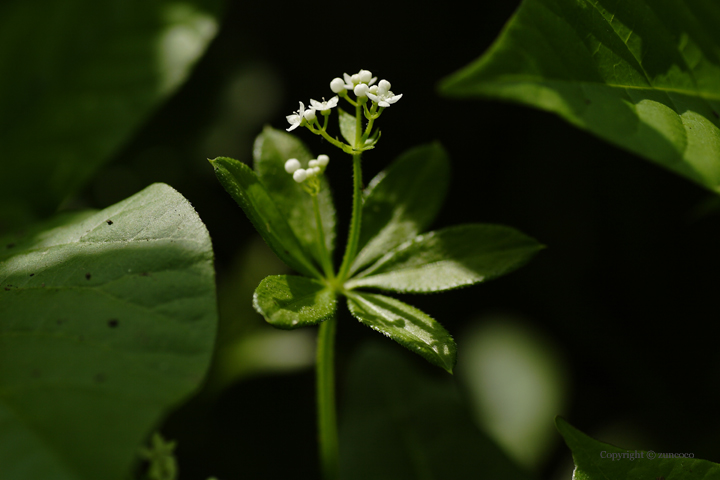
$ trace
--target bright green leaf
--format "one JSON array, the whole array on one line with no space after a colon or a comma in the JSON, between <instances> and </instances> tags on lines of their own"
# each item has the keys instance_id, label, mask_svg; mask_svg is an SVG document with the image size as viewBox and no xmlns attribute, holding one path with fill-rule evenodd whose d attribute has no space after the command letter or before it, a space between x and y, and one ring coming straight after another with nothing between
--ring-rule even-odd
<instances>
[{"instance_id":1,"label":"bright green leaf","mask_svg":"<svg viewBox=\"0 0 720 480\"><path fill-rule=\"evenodd\" d=\"M224 157L219 157L210 161L220 182L225 189L242 208L249 219L266 242L280 259L293 269L308 276L320 277L321 275L313 265L284 217L255 173L245 164L236 160Z\"/></svg>"},{"instance_id":2,"label":"bright green leaf","mask_svg":"<svg viewBox=\"0 0 720 480\"><path fill-rule=\"evenodd\" d=\"M307 162L313 158L303 143L294 136L282 131L266 127L256 140L254 147L254 168L260 180L272 197L274 202L285 217L305 250L312 252L314 258L321 264L318 246L318 235L313 206L312 198L284 169L285 162L292 157L298 159L304 168L307 168ZM335 238L335 211L329 186L324 176L321 176L321 191L317 196L323 225L326 247L332 254Z\"/></svg>"},{"instance_id":3,"label":"bright green leaf","mask_svg":"<svg viewBox=\"0 0 720 480\"><path fill-rule=\"evenodd\" d=\"M576 467L573 477L578 480L639 479L687 480L720 478L720 465L701 459L679 457L675 458L667 458L669 454L650 451L622 449L593 439L573 427L559 416L556 420L556 425L571 450Z\"/></svg>"},{"instance_id":4,"label":"bright green leaf","mask_svg":"<svg viewBox=\"0 0 720 480\"><path fill-rule=\"evenodd\" d=\"M444 81L440 88L444 94L461 97L498 98L521 103L556 113L577 127L585 129L612 143L638 154L715 191L720 191L720 31L720 4L710 0L670 0L659 2L644 0L525 0L489 51L476 61Z\"/></svg>"},{"instance_id":5,"label":"bright green leaf","mask_svg":"<svg viewBox=\"0 0 720 480\"><path fill-rule=\"evenodd\" d=\"M155 184L128 199L99 212L60 216L17 234L3 237L0 255L0 366L0 462L3 480L38 479L71 480L126 479L141 444L164 414L200 385L211 358L217 320L212 251L209 234L188 201L167 185Z\"/></svg>"},{"instance_id":6,"label":"bright green leaf","mask_svg":"<svg viewBox=\"0 0 720 480\"><path fill-rule=\"evenodd\" d=\"M449 182L450 170L449 162L446 152L440 144L435 143L413 148L402 155L370 182L364 198L360 245L361 249L353 264L351 272L355 272L368 265L398 245L413 238L432 223L440 209L445 198Z\"/></svg>"},{"instance_id":7,"label":"bright green leaf","mask_svg":"<svg viewBox=\"0 0 720 480\"><path fill-rule=\"evenodd\" d=\"M356 129L356 119L355 115L352 115L339 108L338 109L338 118L339 126L341 134L347 143L352 146L355 145Z\"/></svg>"},{"instance_id":8,"label":"bright green leaf","mask_svg":"<svg viewBox=\"0 0 720 480\"><path fill-rule=\"evenodd\" d=\"M419 236L388 253L368 269L346 283L346 288L370 287L399 292L418 293L434 292L463 287L501 276L515 270L524 264L543 247L533 239L510 227L484 224L470 224L451 227Z\"/></svg>"},{"instance_id":9,"label":"bright green leaf","mask_svg":"<svg viewBox=\"0 0 720 480\"><path fill-rule=\"evenodd\" d=\"M52 213L61 201L80 188L147 118L150 113L182 83L218 29L219 0L112 0L38 1L4 0L0 3L0 82L0 142L3 159L3 173L0 177L0 217L19 219L19 215L36 216Z\"/></svg>"},{"instance_id":10,"label":"bright green leaf","mask_svg":"<svg viewBox=\"0 0 720 480\"><path fill-rule=\"evenodd\" d=\"M410 350L422 356L427 360L451 373L456 361L456 346L453 339L440 323L418 309L393 298L382 295L353 291L346 292L348 305L351 314L362 323L384 334Z\"/></svg>"},{"instance_id":11,"label":"bright green leaf","mask_svg":"<svg viewBox=\"0 0 720 480\"><path fill-rule=\"evenodd\" d=\"M503 451L475 427L473 420L452 377L433 378L422 372L396 349L376 344L371 344L361 349L353 359L348 369L345 400L340 423L341 480L414 480L421 479L450 480L469 479L526 480L530 477L510 461Z\"/></svg>"},{"instance_id":12,"label":"bright green leaf","mask_svg":"<svg viewBox=\"0 0 720 480\"><path fill-rule=\"evenodd\" d=\"M334 292L326 286L315 280L299 276L282 275L278 276L268 276L260 283L255 292L253 302L255 309L264 316L267 322L278 328L290 329L317 324L331 317L336 310L336 301Z\"/></svg>"}]
</instances>

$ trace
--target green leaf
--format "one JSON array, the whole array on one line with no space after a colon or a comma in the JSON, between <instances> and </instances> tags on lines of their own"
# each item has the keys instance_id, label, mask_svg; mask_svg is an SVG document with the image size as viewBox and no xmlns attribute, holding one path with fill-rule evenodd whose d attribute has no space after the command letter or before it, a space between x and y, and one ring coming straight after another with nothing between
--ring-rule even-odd
<instances>
[{"instance_id":1,"label":"green leaf","mask_svg":"<svg viewBox=\"0 0 720 480\"><path fill-rule=\"evenodd\" d=\"M280 259L293 269L308 276L314 276L320 278L321 276L308 257L285 218L276 205L266 189L251 169L243 163L223 156L210 161L220 182L225 189L242 208L249 219L266 242Z\"/></svg>"},{"instance_id":2,"label":"green leaf","mask_svg":"<svg viewBox=\"0 0 720 480\"><path fill-rule=\"evenodd\" d=\"M355 145L356 129L356 118L354 114L353 115L349 114L343 110L338 107L338 111L339 117L338 119L340 131L342 136L348 144L352 146Z\"/></svg>"},{"instance_id":3,"label":"green leaf","mask_svg":"<svg viewBox=\"0 0 720 480\"><path fill-rule=\"evenodd\" d=\"M393 298L375 294L354 291L346 293L349 309L352 315L362 323L382 333L399 343L406 348L422 356L431 363L442 368L451 373L456 361L456 346L454 340L441 324L420 310Z\"/></svg>"},{"instance_id":4,"label":"green leaf","mask_svg":"<svg viewBox=\"0 0 720 480\"><path fill-rule=\"evenodd\" d=\"M334 292L326 286L315 280L297 276L285 275L278 276L268 276L260 283L255 292L253 302L255 309L264 316L267 322L278 328L285 329L292 329L316 324L328 319L334 314L336 307L336 301Z\"/></svg>"},{"instance_id":5,"label":"green leaf","mask_svg":"<svg viewBox=\"0 0 720 480\"><path fill-rule=\"evenodd\" d=\"M209 365L217 321L212 249L209 234L189 203L167 185L155 184L130 198L99 212L63 215L14 235L3 236L0 254L0 366L0 462L3 480L38 479L77 480L126 479L140 446L164 414L198 387Z\"/></svg>"},{"instance_id":6,"label":"green leaf","mask_svg":"<svg viewBox=\"0 0 720 480\"><path fill-rule=\"evenodd\" d=\"M488 52L476 61L442 82L441 92L458 97L496 98L517 102L556 113L574 125L688 178L714 191L720 191L720 31L720 4L707 0L670 0L659 2L632 0L613 2L598 0L525 0Z\"/></svg>"},{"instance_id":7,"label":"green leaf","mask_svg":"<svg viewBox=\"0 0 720 480\"><path fill-rule=\"evenodd\" d=\"M150 2L143 0L76 0L72 2L5 0L0 3L0 71L5 73L0 78L0 142L3 158L3 173L0 178L0 216L17 221L22 216L43 216L53 212L64 199L78 190L184 80L218 29L219 0L163 0Z\"/></svg>"},{"instance_id":8,"label":"green leaf","mask_svg":"<svg viewBox=\"0 0 720 480\"><path fill-rule=\"evenodd\" d=\"M669 454L650 451L622 449L593 439L573 427L560 417L556 417L556 423L557 427L571 451L576 467L573 477L578 480L605 480L614 478L641 479L687 480L692 479L711 479L720 477L720 465L705 460L683 457L672 458L676 453Z\"/></svg>"},{"instance_id":9,"label":"green leaf","mask_svg":"<svg viewBox=\"0 0 720 480\"><path fill-rule=\"evenodd\" d=\"M434 378L423 372L398 350L372 342L360 349L348 368L346 393L340 418L340 464L342 480L410 480L425 479L444 480L477 479L527 480L529 476L509 460L506 454L476 427L452 377Z\"/></svg>"},{"instance_id":10,"label":"green leaf","mask_svg":"<svg viewBox=\"0 0 720 480\"><path fill-rule=\"evenodd\" d=\"M451 227L419 236L388 253L368 269L346 283L345 288L370 287L399 292L416 293L438 292L471 285L509 273L523 265L543 247L538 242L510 227L484 224L469 224Z\"/></svg>"},{"instance_id":11,"label":"green leaf","mask_svg":"<svg viewBox=\"0 0 720 480\"><path fill-rule=\"evenodd\" d=\"M275 203L287 220L301 244L321 264L318 246L318 235L313 206L312 198L284 169L285 162L291 158L297 158L306 169L307 162L313 158L303 143L294 136L282 131L267 127L256 139L254 147L254 167L258 177L265 187ZM317 197L323 226L326 246L331 255L334 249L335 231L335 210L330 189L326 178L322 175L320 192Z\"/></svg>"},{"instance_id":12,"label":"green leaf","mask_svg":"<svg viewBox=\"0 0 720 480\"><path fill-rule=\"evenodd\" d=\"M431 224L442 206L449 185L450 169L448 157L442 146L438 142L413 148L404 153L370 182L364 197L360 244L361 249L352 266L351 273L360 270L400 244L413 238Z\"/></svg>"}]
</instances>

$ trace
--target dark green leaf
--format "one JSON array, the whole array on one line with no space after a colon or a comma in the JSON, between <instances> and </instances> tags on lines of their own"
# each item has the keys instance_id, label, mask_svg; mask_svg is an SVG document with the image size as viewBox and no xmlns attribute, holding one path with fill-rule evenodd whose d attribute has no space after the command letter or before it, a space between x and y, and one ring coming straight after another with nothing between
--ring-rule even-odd
<instances>
[{"instance_id":1,"label":"dark green leaf","mask_svg":"<svg viewBox=\"0 0 720 480\"><path fill-rule=\"evenodd\" d=\"M451 227L419 236L388 253L368 269L346 283L346 288L371 287L400 292L417 293L436 292L471 285L506 274L522 266L543 247L533 239L512 228L498 225L469 224Z\"/></svg>"},{"instance_id":2,"label":"dark green leaf","mask_svg":"<svg viewBox=\"0 0 720 480\"><path fill-rule=\"evenodd\" d=\"M449 160L445 151L439 142L413 148L402 155L371 181L366 192L364 201L360 243L361 250L353 263L351 272L355 272L368 265L403 242L413 238L432 223L441 207L448 188L450 172Z\"/></svg>"},{"instance_id":3,"label":"dark green leaf","mask_svg":"<svg viewBox=\"0 0 720 480\"><path fill-rule=\"evenodd\" d=\"M167 185L156 184L128 199L102 211L58 217L16 235L2 237L0 256L0 366L0 463L2 480L47 479L77 480L126 479L141 443L167 411L200 385L210 360L217 321L212 249L209 234L188 201Z\"/></svg>"},{"instance_id":4,"label":"dark green leaf","mask_svg":"<svg viewBox=\"0 0 720 480\"><path fill-rule=\"evenodd\" d=\"M289 266L299 272L309 276L321 277L295 236L291 228L263 185L252 170L245 164L236 160L224 157L219 157L210 161L221 184L242 208L259 233L276 254Z\"/></svg>"},{"instance_id":5,"label":"dark green leaf","mask_svg":"<svg viewBox=\"0 0 720 480\"><path fill-rule=\"evenodd\" d=\"M711 0L623 1L591 0L525 0L490 50L478 60L444 81L440 91L452 96L498 98L522 103L556 113L577 127L585 129L608 141L640 155L715 191L720 191L720 65L717 58L720 51L720 3Z\"/></svg>"},{"instance_id":6,"label":"dark green leaf","mask_svg":"<svg viewBox=\"0 0 720 480\"><path fill-rule=\"evenodd\" d=\"M679 453L680 457L672 458L676 453L663 453L650 451L622 449L593 439L573 427L559 416L556 420L556 425L572 452L576 467L573 477L578 480L639 479L686 480L720 478L720 465L705 460L683 457L686 453Z\"/></svg>"},{"instance_id":7,"label":"dark green leaf","mask_svg":"<svg viewBox=\"0 0 720 480\"><path fill-rule=\"evenodd\" d=\"M502 450L477 429L452 378L432 378L424 374L396 349L372 343L361 349L349 365L345 399L340 426L341 480L413 480L422 479L445 480L475 479L512 480L526 480L530 477L512 463Z\"/></svg>"},{"instance_id":8,"label":"dark green leaf","mask_svg":"<svg viewBox=\"0 0 720 480\"><path fill-rule=\"evenodd\" d=\"M423 312L394 298L376 294L353 291L346 293L350 313L364 324L384 334L410 350L422 356L427 360L451 373L456 361L456 346L454 340L441 324Z\"/></svg>"},{"instance_id":9,"label":"dark green leaf","mask_svg":"<svg viewBox=\"0 0 720 480\"><path fill-rule=\"evenodd\" d=\"M259 178L288 222L300 242L306 250L312 252L314 258L321 263L318 245L318 235L311 196L284 170L284 163L291 158L297 158L306 169L307 162L313 158L302 142L294 136L282 131L266 127L256 140L254 147L254 168ZM318 196L318 201L323 224L326 247L332 254L335 237L335 210L329 185L324 176L320 179L322 187Z\"/></svg>"},{"instance_id":10,"label":"dark green leaf","mask_svg":"<svg viewBox=\"0 0 720 480\"><path fill-rule=\"evenodd\" d=\"M290 329L317 324L331 317L336 308L336 301L334 292L326 286L315 280L297 276L282 275L278 276L268 276L260 283L255 292L253 302L255 309L264 316L267 322L278 328Z\"/></svg>"},{"instance_id":11,"label":"dark green leaf","mask_svg":"<svg viewBox=\"0 0 720 480\"><path fill-rule=\"evenodd\" d=\"M355 145L356 127L356 118L354 114L352 115L339 108L337 108L339 117L338 120L341 134L345 140L349 145L353 146Z\"/></svg>"},{"instance_id":12,"label":"dark green leaf","mask_svg":"<svg viewBox=\"0 0 720 480\"><path fill-rule=\"evenodd\" d=\"M217 0L111 0L39 1L3 0L0 4L0 72L5 72L0 78L0 142L3 158L3 173L0 177L0 217L19 217L20 212L31 216L44 215L53 212L60 202L80 188L109 156L119 148L158 105L178 88L217 31L217 16L221 2Z\"/></svg>"}]
</instances>

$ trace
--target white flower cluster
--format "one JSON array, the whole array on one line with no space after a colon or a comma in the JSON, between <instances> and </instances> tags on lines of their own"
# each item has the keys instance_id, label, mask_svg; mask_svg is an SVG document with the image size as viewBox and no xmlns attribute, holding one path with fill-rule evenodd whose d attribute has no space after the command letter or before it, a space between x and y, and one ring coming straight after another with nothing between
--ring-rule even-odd
<instances>
[{"instance_id":1,"label":"white flower cluster","mask_svg":"<svg viewBox=\"0 0 720 480\"><path fill-rule=\"evenodd\" d=\"M299 160L292 158L286 161L285 168L286 172L292 175L294 180L298 183L302 183L311 178L317 177L324 172L329 162L329 156L325 155L320 155L315 159L309 161L307 170L302 168Z\"/></svg>"},{"instance_id":2,"label":"white flower cluster","mask_svg":"<svg viewBox=\"0 0 720 480\"><path fill-rule=\"evenodd\" d=\"M396 95L390 90L391 84L386 80L381 80L376 86L377 77L373 77L371 71L361 69L358 73L351 75L344 73L342 78L334 78L330 83L330 88L336 95L327 101L323 98L322 102L311 99L309 108L305 109L303 102L299 102L299 109L286 117L290 126L286 130L291 131L301 126L309 126L311 129L317 118L316 112L326 115L330 114L330 110L338 105L339 96L349 101L352 105L363 104L369 99L373 102L373 115L378 107L385 108L399 101L403 94ZM348 97L348 91L352 91L358 99L357 103Z\"/></svg>"}]
</instances>

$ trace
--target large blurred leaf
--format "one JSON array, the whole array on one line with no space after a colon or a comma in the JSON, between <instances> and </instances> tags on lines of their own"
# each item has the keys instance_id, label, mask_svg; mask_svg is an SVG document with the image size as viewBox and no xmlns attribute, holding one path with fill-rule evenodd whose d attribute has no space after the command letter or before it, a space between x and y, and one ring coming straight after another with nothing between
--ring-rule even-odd
<instances>
[{"instance_id":1,"label":"large blurred leaf","mask_svg":"<svg viewBox=\"0 0 720 480\"><path fill-rule=\"evenodd\" d=\"M421 235L389 252L368 269L346 283L346 288L369 287L408 293L424 293L455 289L488 280L511 272L522 266L543 247L538 242L510 227L487 224L469 224L455 226Z\"/></svg>"},{"instance_id":2,"label":"large blurred leaf","mask_svg":"<svg viewBox=\"0 0 720 480\"><path fill-rule=\"evenodd\" d=\"M0 3L0 88L0 163L3 172L0 178L0 220L9 223L23 215L43 215L53 211L61 201L78 189L148 116L155 107L179 86L216 32L220 0L102 0L37 1L5 0Z\"/></svg>"},{"instance_id":3,"label":"large blurred leaf","mask_svg":"<svg viewBox=\"0 0 720 480\"><path fill-rule=\"evenodd\" d=\"M13 236L3 236L0 254L0 392L0 475L3 480L36 479L70 480L125 479L142 441L167 409L188 395L202 380L210 359L216 326L216 309L212 251L209 234L189 203L169 186L157 184L101 212L58 217Z\"/></svg>"},{"instance_id":4,"label":"large blurred leaf","mask_svg":"<svg viewBox=\"0 0 720 480\"><path fill-rule=\"evenodd\" d=\"M378 344L371 344L358 352L350 366L347 381L346 401L340 417L341 480L414 480L418 479L451 480L467 479L510 480L525 480L530 477L512 463L502 451L477 429L461 398L452 378L435 379L423 374L398 351L390 346L384 348Z\"/></svg>"},{"instance_id":5,"label":"large blurred leaf","mask_svg":"<svg viewBox=\"0 0 720 480\"><path fill-rule=\"evenodd\" d=\"M522 103L556 113L573 124L617 145L636 153L715 191L720 190L720 3L714 0L525 0L490 50L476 61L444 81L440 89L449 96L498 98Z\"/></svg>"},{"instance_id":6,"label":"large blurred leaf","mask_svg":"<svg viewBox=\"0 0 720 480\"><path fill-rule=\"evenodd\" d=\"M456 361L456 345L452 337L442 325L430 316L418 309L393 298L381 295L355 291L346 292L348 307L352 315L362 323L382 333L408 349L420 355L430 362L442 368L451 373Z\"/></svg>"},{"instance_id":7,"label":"large blurred leaf","mask_svg":"<svg viewBox=\"0 0 720 480\"><path fill-rule=\"evenodd\" d=\"M355 272L374 261L401 243L414 237L431 224L442 206L448 188L450 172L449 160L445 151L439 142L427 145L419 146L407 151L371 181L365 193L360 241L359 245L361 249L353 264L351 272Z\"/></svg>"},{"instance_id":8,"label":"large blurred leaf","mask_svg":"<svg viewBox=\"0 0 720 480\"><path fill-rule=\"evenodd\" d=\"M292 177L284 169L285 162L292 157L301 161L303 168L307 168L307 162L313 158L303 143L293 135L267 126L256 139L254 147L254 168L260 180L269 192L278 208L284 215L298 239L307 251L312 252L314 258L320 263L320 253L317 248L318 238L312 199ZM333 252L335 236L335 211L329 186L323 175L321 179L322 187L318 196L318 200L323 226L326 246L329 252Z\"/></svg>"},{"instance_id":9,"label":"large blurred leaf","mask_svg":"<svg viewBox=\"0 0 720 480\"><path fill-rule=\"evenodd\" d=\"M285 329L291 329L316 324L331 317L336 308L335 292L318 281L299 276L287 275L274 275L265 278L254 292L253 303L256 310L265 317L267 322L278 328Z\"/></svg>"},{"instance_id":10,"label":"large blurred leaf","mask_svg":"<svg viewBox=\"0 0 720 480\"><path fill-rule=\"evenodd\" d=\"M670 453L623 449L594 440L573 427L559 416L556 420L557 427L571 451L576 467L572 478L579 480L642 479L685 480L720 478L720 465L704 460L687 457L687 455L695 456L690 452L684 453Z\"/></svg>"},{"instance_id":11,"label":"large blurred leaf","mask_svg":"<svg viewBox=\"0 0 720 480\"><path fill-rule=\"evenodd\" d=\"M321 275L313 265L294 233L267 190L257 177L254 171L244 163L225 157L220 157L209 161L214 168L217 177L223 187L241 207L256 229L278 257L295 270L308 276L320 277Z\"/></svg>"}]
</instances>

